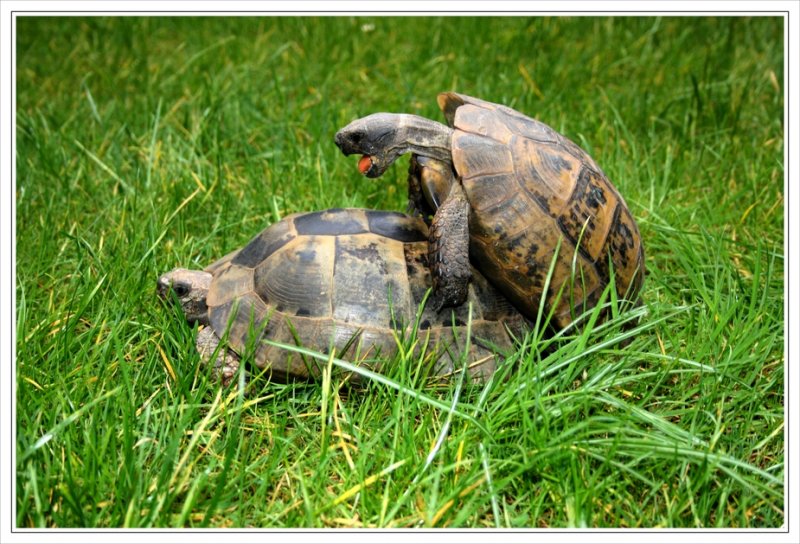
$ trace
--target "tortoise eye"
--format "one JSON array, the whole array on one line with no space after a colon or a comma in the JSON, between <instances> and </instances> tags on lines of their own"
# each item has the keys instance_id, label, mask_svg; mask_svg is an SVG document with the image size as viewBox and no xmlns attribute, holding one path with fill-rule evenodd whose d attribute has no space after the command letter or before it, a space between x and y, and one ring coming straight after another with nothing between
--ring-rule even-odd
<instances>
[{"instance_id":1,"label":"tortoise eye","mask_svg":"<svg viewBox=\"0 0 800 544\"><path fill-rule=\"evenodd\" d=\"M186 296L189 292L189 288L186 284L180 283L176 284L173 284L173 289L177 296L182 297Z\"/></svg>"}]
</instances>

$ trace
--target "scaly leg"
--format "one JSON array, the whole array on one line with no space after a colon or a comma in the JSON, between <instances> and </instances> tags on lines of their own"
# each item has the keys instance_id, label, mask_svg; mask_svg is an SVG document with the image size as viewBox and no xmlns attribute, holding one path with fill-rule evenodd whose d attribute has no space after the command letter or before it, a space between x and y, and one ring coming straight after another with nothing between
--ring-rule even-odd
<instances>
[{"instance_id":1,"label":"scaly leg","mask_svg":"<svg viewBox=\"0 0 800 544\"><path fill-rule=\"evenodd\" d=\"M206 326L197 333L196 343L196 347L201 357L203 365L213 364L212 374L214 378L219 379L226 388L231 382L239 368L241 362L240 358L236 353L229 349L221 349L217 352L217 356L212 363L211 359L219 346L220 340L213 328Z\"/></svg>"},{"instance_id":2,"label":"scaly leg","mask_svg":"<svg viewBox=\"0 0 800 544\"><path fill-rule=\"evenodd\" d=\"M429 232L429 261L433 282L433 305L438 310L443 307L456 306L464 303L467 297L468 282L471 276L469 260L469 233L468 226L469 204L461 184L456 182L451 185L449 193L434 215Z\"/></svg>"}]
</instances>

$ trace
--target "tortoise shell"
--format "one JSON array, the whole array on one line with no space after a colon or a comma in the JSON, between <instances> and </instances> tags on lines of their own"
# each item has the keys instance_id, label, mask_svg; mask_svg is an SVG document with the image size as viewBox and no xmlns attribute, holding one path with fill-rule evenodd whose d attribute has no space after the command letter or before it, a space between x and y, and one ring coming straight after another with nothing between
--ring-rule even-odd
<instances>
[{"instance_id":1,"label":"tortoise shell","mask_svg":"<svg viewBox=\"0 0 800 544\"><path fill-rule=\"evenodd\" d=\"M275 377L309 378L320 375L319 362L278 346L254 340L254 332L261 338L287 344L298 344L351 361L381 371L376 365L397 353L398 340L417 326L418 348L432 355L432 373L443 376L461 368L460 358L467 332L468 304L472 304L471 340L468 355L470 376L478 381L493 374L497 362L495 352L513 348L511 332L520 332L526 320L477 271L466 304L437 313L426 306L418 317L418 309L431 283L427 262L427 227L421 219L394 212L347 209L331 210L291 215L264 230L240 250L227 256L205 269L213 275L207 298L210 325L222 339L227 334L228 346L240 354L254 348L254 363L261 368L269 367Z\"/></svg>"},{"instance_id":2,"label":"tortoise shell","mask_svg":"<svg viewBox=\"0 0 800 544\"><path fill-rule=\"evenodd\" d=\"M454 93L441 93L437 101L453 131L452 139L452 164L461 180L471 208L469 219L471 261L528 317L535 319L541 297L546 296L547 308L554 311L553 323L564 328L582 311L594 307L612 277L611 264L617 293L629 300L635 300L644 279L644 251L637 225L621 195L589 155L567 138L546 125L505 106ZM555 258L553 276L545 294L545 284L551 264Z\"/></svg>"}]
</instances>

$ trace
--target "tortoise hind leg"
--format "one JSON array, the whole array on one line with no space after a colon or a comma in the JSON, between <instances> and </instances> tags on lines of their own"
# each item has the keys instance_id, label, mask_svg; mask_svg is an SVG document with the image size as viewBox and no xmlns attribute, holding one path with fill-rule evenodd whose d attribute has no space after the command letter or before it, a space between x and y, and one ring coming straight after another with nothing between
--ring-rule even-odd
<instances>
[{"instance_id":1,"label":"tortoise hind leg","mask_svg":"<svg viewBox=\"0 0 800 544\"><path fill-rule=\"evenodd\" d=\"M449 193L434 215L429 232L429 262L433 283L433 305L438 312L442 307L457 306L464 303L467 297L467 287L471 276L469 260L469 234L468 225L469 205L461 184L456 182L451 185Z\"/></svg>"}]
</instances>

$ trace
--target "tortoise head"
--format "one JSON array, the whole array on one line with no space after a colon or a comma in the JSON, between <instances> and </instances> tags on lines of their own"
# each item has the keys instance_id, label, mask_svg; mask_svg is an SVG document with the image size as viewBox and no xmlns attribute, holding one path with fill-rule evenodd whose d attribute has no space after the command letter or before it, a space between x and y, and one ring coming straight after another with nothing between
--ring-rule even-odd
<instances>
[{"instance_id":1,"label":"tortoise head","mask_svg":"<svg viewBox=\"0 0 800 544\"><path fill-rule=\"evenodd\" d=\"M362 154L358 164L360 172L370 178L380 177L392 163L402 155L409 152L450 162L450 138L453 130L444 125L419 116L407 114L375 113L354 121L338 131L335 136L335 143L345 155Z\"/></svg>"},{"instance_id":2,"label":"tortoise head","mask_svg":"<svg viewBox=\"0 0 800 544\"><path fill-rule=\"evenodd\" d=\"M356 120L336 132L335 143L345 155L358 154L363 155L358 164L360 172L370 178L380 177L388 168L402 153L403 142L399 141L400 125L398 115L386 113L376 113Z\"/></svg>"},{"instance_id":3,"label":"tortoise head","mask_svg":"<svg viewBox=\"0 0 800 544\"><path fill-rule=\"evenodd\" d=\"M208 309L206 301L212 277L210 273L202 271L177 268L159 277L157 284L158 295L167 300L177 300L188 321L208 324Z\"/></svg>"}]
</instances>

